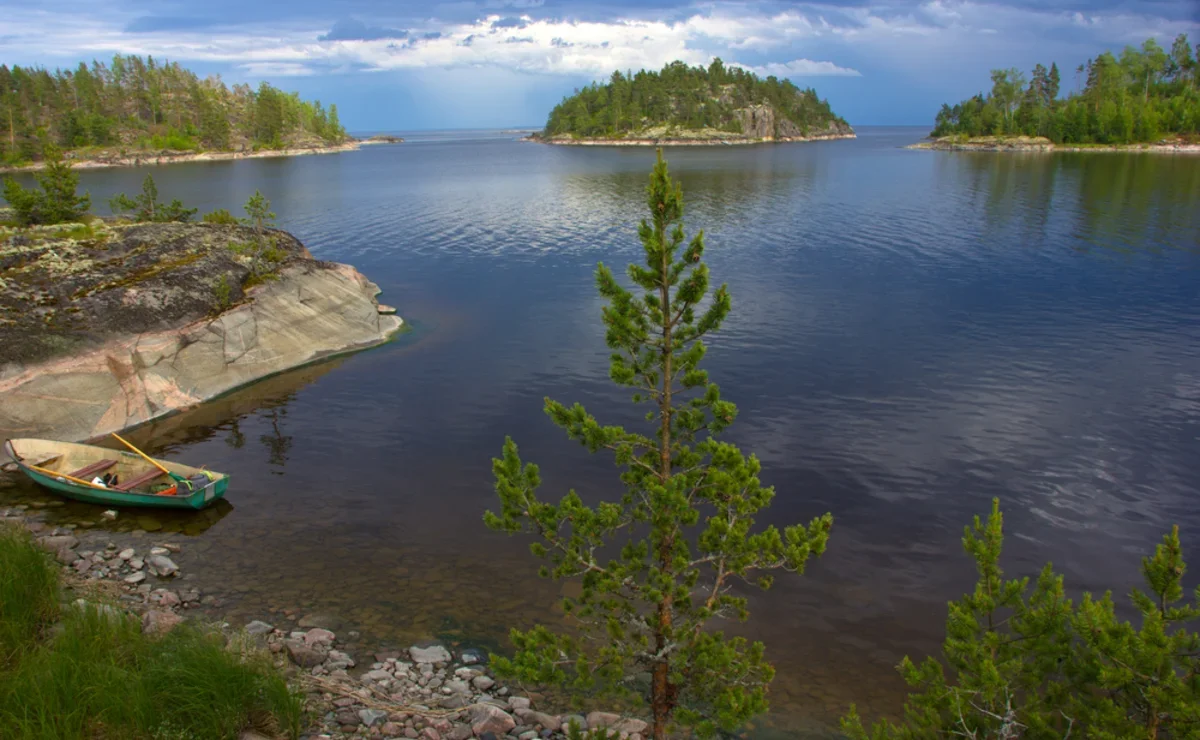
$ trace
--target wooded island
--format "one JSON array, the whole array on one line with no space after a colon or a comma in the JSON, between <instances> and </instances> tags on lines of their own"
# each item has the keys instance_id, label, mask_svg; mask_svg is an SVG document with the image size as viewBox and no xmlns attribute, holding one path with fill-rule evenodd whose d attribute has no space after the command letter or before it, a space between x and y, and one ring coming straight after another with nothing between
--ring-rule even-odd
<instances>
[{"instance_id":1,"label":"wooded island","mask_svg":"<svg viewBox=\"0 0 1200 740\"><path fill-rule=\"evenodd\" d=\"M336 106L302 100L297 93L286 93L264 82L255 90L245 83L227 87L217 75L203 79L178 64L147 57L116 55L109 65L96 61L66 70L0 65L0 166L14 167L39 161L47 143L63 148L72 159L128 155L152 151L203 152L253 151L334 146L344 143L347 135L339 120Z\"/></svg>"},{"instance_id":2,"label":"wooded island","mask_svg":"<svg viewBox=\"0 0 1200 740\"><path fill-rule=\"evenodd\" d=\"M1085 146L1093 145L1108 146L1158 142L1165 138L1195 143L1200 134L1200 93L1196 85L1197 63L1187 36L1179 34L1168 53L1151 37L1139 47L1127 46L1118 57L1107 51L1074 69L1075 91L1060 99L1060 90L1064 82L1057 64L1037 64L1029 77L1016 68L991 71L992 89L988 95L979 94L952 106L943 103L931 134L949 149L971 137L1043 137L1044 143L1030 143L1028 148L1045 148L1045 144Z\"/></svg>"},{"instance_id":3,"label":"wooded island","mask_svg":"<svg viewBox=\"0 0 1200 740\"><path fill-rule=\"evenodd\" d=\"M854 137L853 129L810 89L801 90L789 81L772 76L762 79L741 67L727 66L717 58L707 68L674 61L658 72L642 70L635 73L614 72L606 84L593 84L564 99L551 112L543 132L530 138L544 142L565 144L744 143Z\"/></svg>"}]
</instances>

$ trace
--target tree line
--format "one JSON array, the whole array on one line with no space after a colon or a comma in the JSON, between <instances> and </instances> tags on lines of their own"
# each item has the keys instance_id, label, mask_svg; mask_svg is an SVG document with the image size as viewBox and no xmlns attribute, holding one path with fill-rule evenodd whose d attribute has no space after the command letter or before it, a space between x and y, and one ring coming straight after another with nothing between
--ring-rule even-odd
<instances>
[{"instance_id":1,"label":"tree line","mask_svg":"<svg viewBox=\"0 0 1200 740\"><path fill-rule=\"evenodd\" d=\"M563 99L550 113L544 132L548 136L567 134L588 137L618 137L659 125L689 130L710 129L742 133L742 124L734 112L752 105L770 105L775 109L778 119L790 121L803 131L813 127L825 127L831 122L844 123L812 89L801 90L789 81L770 76L763 80L740 67L728 67L718 58L707 67L691 67L680 61L671 62L658 72L642 70L635 73L614 72L606 84L594 83Z\"/></svg>"},{"instance_id":2,"label":"tree line","mask_svg":"<svg viewBox=\"0 0 1200 740\"><path fill-rule=\"evenodd\" d=\"M988 95L979 94L953 106L944 103L937 116L931 136L965 135L969 136L1002 135L1043 136L1059 144L1123 144L1155 141L1170 135L1194 136L1200 133L1200 91L1197 87L1197 61L1186 34L1176 37L1169 52L1151 37L1139 47L1128 46L1117 56L1107 51L1075 69L1077 90L1060 99L1062 80L1057 64L1036 65L1029 77L1016 68L991 71L992 89Z\"/></svg>"},{"instance_id":3,"label":"tree line","mask_svg":"<svg viewBox=\"0 0 1200 740\"><path fill-rule=\"evenodd\" d=\"M339 120L336 106L302 100L297 93L286 93L264 82L255 90L243 83L227 87L217 75L202 79L179 64L131 55L115 55L110 65L94 60L91 65L81 62L76 68L49 70L45 68L0 65L0 163L12 164L37 160L48 143L67 150L85 147L115 147L139 149L222 150L253 148L279 148L298 141L338 143L347 135Z\"/></svg>"}]
</instances>

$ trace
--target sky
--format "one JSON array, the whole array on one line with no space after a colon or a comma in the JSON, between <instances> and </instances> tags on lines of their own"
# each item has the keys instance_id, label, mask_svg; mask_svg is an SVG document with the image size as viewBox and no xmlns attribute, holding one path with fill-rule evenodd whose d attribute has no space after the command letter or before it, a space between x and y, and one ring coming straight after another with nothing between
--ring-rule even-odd
<instances>
[{"instance_id":1,"label":"sky","mask_svg":"<svg viewBox=\"0 0 1200 740\"><path fill-rule=\"evenodd\" d=\"M707 65L714 57L814 89L853 125L928 125L942 102L955 102L988 88L992 68L1059 63L1065 91L1076 86L1075 68L1091 56L1155 37L1165 48L1181 32L1200 43L1200 0L1004 0L999 2L834 0L824 3L741 0L448 0L440 3L405 0L125 0L0 0L0 63L62 67L122 53L148 55L180 63L202 75L217 74L228 83L263 81L338 106L343 123L353 132L542 126L550 109L574 89L608 77L615 70L657 69L674 60Z\"/></svg>"}]
</instances>

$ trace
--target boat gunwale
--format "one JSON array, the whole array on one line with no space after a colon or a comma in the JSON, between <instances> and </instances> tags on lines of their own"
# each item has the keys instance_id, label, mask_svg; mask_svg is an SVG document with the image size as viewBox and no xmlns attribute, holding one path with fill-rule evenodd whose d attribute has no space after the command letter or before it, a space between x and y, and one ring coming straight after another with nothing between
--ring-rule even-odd
<instances>
[{"instance_id":1,"label":"boat gunwale","mask_svg":"<svg viewBox=\"0 0 1200 740\"><path fill-rule=\"evenodd\" d=\"M40 484L36 476L52 480L55 484L85 491L94 491L102 496L121 497L136 497L129 505L137 505L137 500L144 500L161 506L166 500L190 504L193 499L204 494L205 486L182 495L178 493L167 495L133 490L123 491L68 477L66 473L46 469L30 464L18 451L17 444L24 442L44 443L53 446L101 450L128 457L138 457L127 451L82 443L58 441L40 438L9 438L4 441L4 451L31 479ZM156 462L160 462L174 473L186 476L204 473L212 473L219 477L211 480L210 485L229 478L228 474L204 470L187 464L150 458ZM214 500L222 496L214 496Z\"/></svg>"}]
</instances>

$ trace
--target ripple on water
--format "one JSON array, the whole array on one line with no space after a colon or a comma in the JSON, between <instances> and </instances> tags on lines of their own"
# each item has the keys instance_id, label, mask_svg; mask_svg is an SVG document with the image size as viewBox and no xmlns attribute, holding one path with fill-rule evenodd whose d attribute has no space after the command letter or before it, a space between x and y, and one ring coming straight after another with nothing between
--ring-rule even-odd
<instances>
[{"instance_id":1,"label":"ripple on water","mask_svg":"<svg viewBox=\"0 0 1200 740\"><path fill-rule=\"evenodd\" d=\"M1008 572L1031 572L1052 559L1074 588L1127 590L1137 579L1137 559L1173 521L1196 532L1200 518L1191 504L1200 474L1200 304L1196 300L1200 236L1200 163L1185 158L960 156L897 149L924 133L876 130L854 141L802 146L668 150L672 170L684 183L690 229L705 228L712 274L730 285L735 311L709 348L708 367L742 414L728 437L763 459L764 480L778 489L768 520L786 524L832 510L837 520L828 553L802 578L782 579L769 595L752 594L753 634L765 640L778 669L773 727L788 736L829 727L852 700L868 714L895 713L903 687L893 669L902 655L937 649L947 601L970 586L973 571L960 552L961 527L999 495L1015 546L1006 550ZM611 389L592 275L597 260L619 267L642 254L635 236L652 152L561 149L500 141L443 141L338 155L155 170L160 191L203 208L236 208L257 186L269 194L281 220L321 258L355 262L418 329L395 344L260 385L143 431L135 442L233 474L229 508L187 543L205 565L192 571L209 588L233 587L232 607L246 620L284 609L337 611L375 642L399 644L436 634L501 647L508 626L561 621L552 604L559 587L537 579L524 541L487 533L479 519L493 500L490 463L508 434L542 470L545 494L612 495L616 477L610 460L587 455L544 418L541 397L582 401L606 423L637 423L624 391ZM141 172L82 172L83 184L97 198L136 189Z\"/></svg>"}]
</instances>

